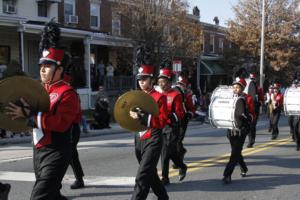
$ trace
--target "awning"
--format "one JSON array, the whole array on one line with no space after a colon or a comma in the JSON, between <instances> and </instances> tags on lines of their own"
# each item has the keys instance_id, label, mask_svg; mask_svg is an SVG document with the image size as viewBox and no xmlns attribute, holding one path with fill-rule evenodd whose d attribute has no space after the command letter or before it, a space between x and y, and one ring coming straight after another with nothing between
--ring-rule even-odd
<instances>
[{"instance_id":1,"label":"awning","mask_svg":"<svg viewBox=\"0 0 300 200\"><path fill-rule=\"evenodd\" d=\"M209 60L203 60L201 61L200 70L200 75L226 75L226 73L224 69L225 68L221 66L217 61Z\"/></svg>"}]
</instances>

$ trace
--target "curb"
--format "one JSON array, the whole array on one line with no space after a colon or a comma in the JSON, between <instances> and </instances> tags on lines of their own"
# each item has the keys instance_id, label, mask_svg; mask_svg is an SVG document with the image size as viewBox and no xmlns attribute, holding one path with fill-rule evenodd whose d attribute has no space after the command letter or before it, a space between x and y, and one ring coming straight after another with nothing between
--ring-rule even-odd
<instances>
[{"instance_id":1,"label":"curb","mask_svg":"<svg viewBox=\"0 0 300 200\"><path fill-rule=\"evenodd\" d=\"M114 123L110 125L113 128L107 129L93 130L89 130L89 132L88 133L84 133L82 132L80 137L83 138L94 137L99 136L110 135L126 133L130 133L128 131L120 127L118 124ZM14 144L31 143L32 141L32 136L25 136L21 137L7 138L0 139L0 146L8 145L10 144ZM195 126L199 125L203 126L205 124L201 125L199 121L191 121L189 124L189 126Z\"/></svg>"}]
</instances>

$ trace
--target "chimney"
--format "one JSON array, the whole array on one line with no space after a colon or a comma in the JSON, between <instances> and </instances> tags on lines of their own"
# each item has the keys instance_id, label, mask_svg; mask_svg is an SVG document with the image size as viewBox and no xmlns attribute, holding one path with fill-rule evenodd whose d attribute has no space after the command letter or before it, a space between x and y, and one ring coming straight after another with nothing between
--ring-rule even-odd
<instances>
[{"instance_id":1,"label":"chimney","mask_svg":"<svg viewBox=\"0 0 300 200\"><path fill-rule=\"evenodd\" d=\"M217 16L215 16L213 20L215 23L215 25L219 25L219 20Z\"/></svg>"},{"instance_id":2,"label":"chimney","mask_svg":"<svg viewBox=\"0 0 300 200\"><path fill-rule=\"evenodd\" d=\"M200 17L200 11L198 7L196 5L193 9L193 15L199 17Z\"/></svg>"}]
</instances>

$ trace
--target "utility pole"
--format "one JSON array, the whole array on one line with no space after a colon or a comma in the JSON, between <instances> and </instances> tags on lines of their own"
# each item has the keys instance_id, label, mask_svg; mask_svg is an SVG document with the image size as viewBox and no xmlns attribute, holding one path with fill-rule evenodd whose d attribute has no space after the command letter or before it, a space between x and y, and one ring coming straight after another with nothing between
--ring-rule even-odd
<instances>
[{"instance_id":1,"label":"utility pole","mask_svg":"<svg viewBox=\"0 0 300 200\"><path fill-rule=\"evenodd\" d=\"M260 62L260 84L261 88L263 88L264 74L264 41L265 25L265 0L262 0L262 20L261 37L261 45Z\"/></svg>"}]
</instances>

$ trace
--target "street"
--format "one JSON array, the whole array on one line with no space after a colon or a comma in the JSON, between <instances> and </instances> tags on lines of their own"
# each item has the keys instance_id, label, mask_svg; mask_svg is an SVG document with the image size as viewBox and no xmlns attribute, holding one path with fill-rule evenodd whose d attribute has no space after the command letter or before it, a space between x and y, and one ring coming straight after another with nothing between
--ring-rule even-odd
<instances>
[{"instance_id":1,"label":"street","mask_svg":"<svg viewBox=\"0 0 300 200\"><path fill-rule=\"evenodd\" d=\"M271 134L267 132L268 121L264 117L258 122L257 139L254 148L244 148L243 154L249 169L247 177L241 178L239 166L237 166L232 177L232 184L224 185L221 181L230 150L230 146L225 134L225 130L212 128L209 124L198 125L195 121L189 127L185 141L185 145L188 150L185 160L189 167L187 176L182 182L178 182L178 170L170 170L171 184L167 188L171 200L235 200L239 199L250 200L281 200L285 199L292 200L300 199L299 187L300 183L300 161L299 154L296 150L296 146L289 136L289 130L286 117L282 117L279 126L280 133L277 140L270 140ZM79 200L126 200L130 199L138 166L134 153L133 136L132 132L83 138L78 146L81 160L85 174L86 188L77 190L70 190L70 186L74 180L73 171L69 168L63 182L62 193L70 199ZM0 146L0 178L1 182L11 183L12 187L9 197L10 200L28 200L35 180L32 165L32 146L28 143L23 144L9 144ZM151 191L148 200L157 199ZM160 170L160 162L157 169Z\"/></svg>"}]
</instances>

